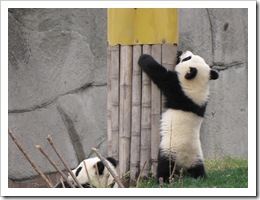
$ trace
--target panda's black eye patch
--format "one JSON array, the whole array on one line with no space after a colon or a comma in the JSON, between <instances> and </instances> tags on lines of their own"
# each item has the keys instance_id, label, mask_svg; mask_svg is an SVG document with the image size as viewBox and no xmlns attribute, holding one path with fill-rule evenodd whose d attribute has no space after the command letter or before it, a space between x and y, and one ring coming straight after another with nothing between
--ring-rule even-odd
<instances>
[{"instance_id":1,"label":"panda's black eye patch","mask_svg":"<svg viewBox=\"0 0 260 200\"><path fill-rule=\"evenodd\" d=\"M80 172L82 168L83 167L79 167L76 171L75 176L76 174L76 178Z\"/></svg>"},{"instance_id":2,"label":"panda's black eye patch","mask_svg":"<svg viewBox=\"0 0 260 200\"><path fill-rule=\"evenodd\" d=\"M191 59L191 56L189 56L187 57L182 60L182 62L187 61Z\"/></svg>"}]
</instances>

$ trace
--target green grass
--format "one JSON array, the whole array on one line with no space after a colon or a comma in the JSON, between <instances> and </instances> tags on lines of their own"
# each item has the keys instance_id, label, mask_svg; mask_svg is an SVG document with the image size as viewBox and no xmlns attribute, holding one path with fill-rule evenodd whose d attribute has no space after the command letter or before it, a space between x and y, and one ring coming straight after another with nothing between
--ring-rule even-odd
<instances>
[{"instance_id":1,"label":"green grass","mask_svg":"<svg viewBox=\"0 0 260 200\"><path fill-rule=\"evenodd\" d=\"M168 184L164 184L164 187L170 187L177 188L181 187L186 188L248 188L248 163L246 159L238 158L227 157L222 159L210 160L205 160L205 167L207 171L208 178L206 179L201 178L195 179L191 178L185 172L183 175L182 183L183 184L179 183L179 178L175 176L175 180L172 186ZM150 177L148 180L141 180L138 185L139 188L159 188L160 186L155 179Z\"/></svg>"}]
</instances>

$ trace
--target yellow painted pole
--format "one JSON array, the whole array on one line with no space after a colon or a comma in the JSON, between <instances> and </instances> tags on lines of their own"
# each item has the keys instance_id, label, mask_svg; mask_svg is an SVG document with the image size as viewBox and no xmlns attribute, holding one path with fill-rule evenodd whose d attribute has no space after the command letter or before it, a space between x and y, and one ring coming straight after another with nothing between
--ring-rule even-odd
<instances>
[{"instance_id":1,"label":"yellow painted pole","mask_svg":"<svg viewBox=\"0 0 260 200\"><path fill-rule=\"evenodd\" d=\"M157 9L143 8L118 8L116 9L108 9L108 41L111 46L118 45L116 44L125 45L148 44L178 44L178 9L170 8Z\"/></svg>"}]
</instances>

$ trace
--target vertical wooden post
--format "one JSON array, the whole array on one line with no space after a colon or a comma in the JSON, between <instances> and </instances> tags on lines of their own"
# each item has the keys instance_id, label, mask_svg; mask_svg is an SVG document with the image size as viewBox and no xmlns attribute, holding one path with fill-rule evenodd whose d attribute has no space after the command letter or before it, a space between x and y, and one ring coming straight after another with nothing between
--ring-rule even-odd
<instances>
[{"instance_id":1,"label":"vertical wooden post","mask_svg":"<svg viewBox=\"0 0 260 200\"><path fill-rule=\"evenodd\" d=\"M173 70L176 64L177 58L177 45L171 44L165 44L163 45L162 46L162 65L169 70ZM166 111L165 110L164 104L165 102L165 98L162 94L162 112Z\"/></svg>"},{"instance_id":2,"label":"vertical wooden post","mask_svg":"<svg viewBox=\"0 0 260 200\"><path fill-rule=\"evenodd\" d=\"M158 151L159 149L160 136L159 131L160 133L160 124L161 104L161 93L157 86L152 82L151 89L151 170L153 174L156 174L157 164ZM157 44L159 45L152 45L152 55L155 60L159 63L161 63L162 53L162 45Z\"/></svg>"},{"instance_id":3,"label":"vertical wooden post","mask_svg":"<svg viewBox=\"0 0 260 200\"><path fill-rule=\"evenodd\" d=\"M144 169L142 176L147 176L149 171L150 171L150 162L151 142L151 81L147 74L143 73L142 74L142 104L141 125L141 141L140 162L140 167L143 167L144 163L147 162ZM143 45L143 54L151 54L151 46L149 45Z\"/></svg>"},{"instance_id":4,"label":"vertical wooden post","mask_svg":"<svg viewBox=\"0 0 260 200\"><path fill-rule=\"evenodd\" d=\"M108 149L108 156L112 156L112 122L111 120L112 116L111 111L112 113L111 96L111 72L112 68L111 61L111 48L109 44L107 47L107 135L108 141L107 145Z\"/></svg>"},{"instance_id":5,"label":"vertical wooden post","mask_svg":"<svg viewBox=\"0 0 260 200\"><path fill-rule=\"evenodd\" d=\"M138 60L142 52L142 48L140 45L137 45L133 46L133 68L132 89L132 114L131 135L131 145L130 174L131 180L135 180L138 176L140 171L140 143L141 121L141 83L142 79L141 74L141 69L139 65L138 64Z\"/></svg>"},{"instance_id":6,"label":"vertical wooden post","mask_svg":"<svg viewBox=\"0 0 260 200\"><path fill-rule=\"evenodd\" d=\"M125 173L129 171L130 167L130 149L131 127L131 113L132 91L132 46L121 46L120 53L120 106L119 113L120 111L119 126L119 160L122 162L119 162L120 170L120 176L122 177Z\"/></svg>"},{"instance_id":7,"label":"vertical wooden post","mask_svg":"<svg viewBox=\"0 0 260 200\"><path fill-rule=\"evenodd\" d=\"M113 140L112 147L112 155L115 159L119 160L118 144L119 142L119 74L120 70L119 63L119 45L115 46L111 46L111 94L111 122L112 142Z\"/></svg>"}]
</instances>

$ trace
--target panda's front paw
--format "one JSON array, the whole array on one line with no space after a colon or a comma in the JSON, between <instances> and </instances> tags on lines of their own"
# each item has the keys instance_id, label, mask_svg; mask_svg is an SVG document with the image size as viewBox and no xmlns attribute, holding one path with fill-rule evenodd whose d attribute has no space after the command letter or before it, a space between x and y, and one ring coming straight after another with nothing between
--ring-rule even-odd
<instances>
[{"instance_id":1,"label":"panda's front paw","mask_svg":"<svg viewBox=\"0 0 260 200\"><path fill-rule=\"evenodd\" d=\"M147 54L142 54L139 59L138 62L139 66L141 66L143 68L150 64L154 59L152 58L153 57Z\"/></svg>"}]
</instances>

